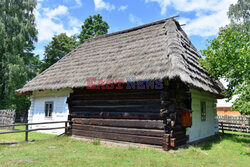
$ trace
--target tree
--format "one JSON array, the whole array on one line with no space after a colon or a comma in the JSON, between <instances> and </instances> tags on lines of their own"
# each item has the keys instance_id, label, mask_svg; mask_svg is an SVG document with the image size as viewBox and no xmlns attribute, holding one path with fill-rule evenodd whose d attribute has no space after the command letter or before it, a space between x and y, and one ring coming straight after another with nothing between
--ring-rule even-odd
<instances>
[{"instance_id":1,"label":"tree","mask_svg":"<svg viewBox=\"0 0 250 167\"><path fill-rule=\"evenodd\" d=\"M250 70L250 53L249 46L250 48L249 37L249 12L247 11L247 7L249 10L249 1L239 0L237 4L230 6L228 14L231 21L230 25L222 28L220 30L218 37L209 42L207 49L200 51L205 57L205 59L201 59L201 65L206 68L211 75L216 79L224 78L228 83L228 87L224 93L231 101L233 95L238 95L238 97L233 104L233 108L239 111L243 114L250 114L250 86L249 82L250 78L249 74Z\"/></svg>"},{"instance_id":2,"label":"tree","mask_svg":"<svg viewBox=\"0 0 250 167\"><path fill-rule=\"evenodd\" d=\"M67 37L66 33L62 33L58 35L53 37L51 42L45 47L44 59L42 65L41 71L43 71L56 62L68 53L77 47L78 43L76 40L76 36Z\"/></svg>"},{"instance_id":3,"label":"tree","mask_svg":"<svg viewBox=\"0 0 250 167\"><path fill-rule=\"evenodd\" d=\"M238 1L235 5L233 4L230 5L228 15L229 18L231 23L230 22L230 26L233 30L238 31L244 33L249 33L250 27L250 11L249 13L250 5L250 0L238 0Z\"/></svg>"},{"instance_id":4,"label":"tree","mask_svg":"<svg viewBox=\"0 0 250 167\"><path fill-rule=\"evenodd\" d=\"M102 20L102 16L100 14L96 14L98 15L90 16L87 18L82 26L82 30L79 36L78 37L80 41L80 43L82 43L87 39L91 38L95 36L104 35L102 34L107 34L109 27L108 23Z\"/></svg>"},{"instance_id":5,"label":"tree","mask_svg":"<svg viewBox=\"0 0 250 167\"><path fill-rule=\"evenodd\" d=\"M68 53L74 49L80 44L77 40L76 36L73 36L69 37L64 33L62 33L58 35L53 37L51 42L45 47L44 59L42 64L41 71L45 70L50 66L59 60ZM109 28L108 24L104 21L103 22L102 17L100 14L96 14L98 15L90 16L87 18L82 26L82 30L78 37L80 42L81 43L82 43L87 39L91 38L91 37L100 35L105 34L108 32L108 28Z\"/></svg>"},{"instance_id":6,"label":"tree","mask_svg":"<svg viewBox=\"0 0 250 167\"><path fill-rule=\"evenodd\" d=\"M19 112L27 111L29 106L29 102L28 97L23 96L19 96L15 94L15 90L22 87L27 81L36 75L37 71L37 64L39 64L39 58L32 53L32 51L34 48L33 42L37 40L37 31L35 27L35 21L34 10L36 6L36 0L20 0L16 1L10 0L1 0L0 5L0 108L4 109L8 108L15 109Z\"/></svg>"}]
</instances>

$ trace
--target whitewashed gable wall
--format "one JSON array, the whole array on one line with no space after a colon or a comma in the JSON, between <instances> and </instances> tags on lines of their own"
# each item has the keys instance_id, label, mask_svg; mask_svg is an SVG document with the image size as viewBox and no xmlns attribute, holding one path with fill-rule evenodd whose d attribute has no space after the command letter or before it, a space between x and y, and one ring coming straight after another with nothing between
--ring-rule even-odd
<instances>
[{"instance_id":1,"label":"whitewashed gable wall","mask_svg":"<svg viewBox=\"0 0 250 167\"><path fill-rule=\"evenodd\" d=\"M191 142L214 135L218 130L218 122L216 118L217 114L216 107L216 98L212 95L208 93L194 89L191 89L190 92L191 92L192 100L192 126L191 128L187 128L187 135L189 135L189 142ZM206 102L206 121L201 121L201 106L200 102L202 101Z\"/></svg>"},{"instance_id":2,"label":"whitewashed gable wall","mask_svg":"<svg viewBox=\"0 0 250 167\"><path fill-rule=\"evenodd\" d=\"M31 98L31 104L29 112L28 121L30 123L44 122L61 121L67 121L69 112L68 108L68 104L66 102L69 95L72 91L71 89L62 89L60 90L52 90L38 91L34 91L33 94ZM48 101L52 101L53 103L53 110L52 117L45 117L45 102L47 102ZM61 127L65 126L63 123L61 124L53 124L35 125L28 127L31 129L40 128L57 127ZM58 134L62 134L64 131L64 129L59 129L57 130L52 130L40 131L46 133Z\"/></svg>"}]
</instances>

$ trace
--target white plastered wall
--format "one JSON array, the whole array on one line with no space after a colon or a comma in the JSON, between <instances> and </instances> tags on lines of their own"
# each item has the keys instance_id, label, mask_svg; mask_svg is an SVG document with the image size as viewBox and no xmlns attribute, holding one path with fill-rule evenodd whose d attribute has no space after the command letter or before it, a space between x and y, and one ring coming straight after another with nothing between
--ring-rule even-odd
<instances>
[{"instance_id":1,"label":"white plastered wall","mask_svg":"<svg viewBox=\"0 0 250 167\"><path fill-rule=\"evenodd\" d=\"M31 123L47 122L60 121L66 121L68 118L69 113L68 104L66 103L67 99L72 91L72 89L62 89L60 90L52 90L38 91L34 91L31 98L31 104L28 116L28 122ZM33 125L29 127L30 129L43 128L58 127L62 127L66 125L64 123L60 123L58 124L49 124L37 125ZM48 101L53 102L53 110L52 117L45 117L45 102L47 102ZM59 130L54 130L38 131L40 132L54 134L62 134L64 131L64 129L57 129Z\"/></svg>"},{"instance_id":2,"label":"white plastered wall","mask_svg":"<svg viewBox=\"0 0 250 167\"><path fill-rule=\"evenodd\" d=\"M191 142L214 135L218 130L218 123L216 118L217 114L216 107L216 100L215 96L205 92L199 90L193 89L190 90L191 93L192 99L192 126L191 128L187 128L187 135L189 135L189 142ZM206 121L201 121L201 107L200 105L201 101L207 102L206 103Z\"/></svg>"}]
</instances>

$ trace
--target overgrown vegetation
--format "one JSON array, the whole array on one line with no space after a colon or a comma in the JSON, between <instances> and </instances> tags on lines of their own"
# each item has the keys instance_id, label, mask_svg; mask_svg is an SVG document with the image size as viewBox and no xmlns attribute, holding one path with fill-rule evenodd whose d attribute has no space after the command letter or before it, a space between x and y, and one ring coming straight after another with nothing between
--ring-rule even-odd
<instances>
[{"instance_id":1,"label":"overgrown vegetation","mask_svg":"<svg viewBox=\"0 0 250 167\"><path fill-rule=\"evenodd\" d=\"M176 151L164 152L160 150L146 148L140 149L131 146L126 148L122 148L114 146L95 145L90 142L86 142L70 138L66 136L59 137L53 136L51 138L41 141L37 141L34 143L27 143L7 146L0 145L0 162L1 166L70 166L89 166L87 167L96 166L108 167L115 166L136 166L140 167L153 166L183 166L187 167L200 166L233 166L242 167L249 166L250 161L249 157L250 151L250 138L246 138L234 136L227 136L202 144L196 146L192 146L188 148L183 148ZM33 135L39 135L41 139L48 137L47 135L34 132ZM17 138L16 134L10 134L5 140ZM0 136L0 140L3 141L2 136Z\"/></svg>"},{"instance_id":2,"label":"overgrown vegetation","mask_svg":"<svg viewBox=\"0 0 250 167\"><path fill-rule=\"evenodd\" d=\"M228 26L222 27L216 38L210 41L209 41L207 49L201 51L206 58L201 60L201 64L205 67L212 76L217 79L224 78L228 83L228 87L225 92L225 95L231 100L234 94L238 96L234 103L233 108L239 111L243 114L250 114L250 83L249 85L250 77L250 44L249 40L250 38L249 34L250 18L249 10L250 6L250 0L238 0L237 4L230 6L228 14L229 18L231 22Z\"/></svg>"}]
</instances>

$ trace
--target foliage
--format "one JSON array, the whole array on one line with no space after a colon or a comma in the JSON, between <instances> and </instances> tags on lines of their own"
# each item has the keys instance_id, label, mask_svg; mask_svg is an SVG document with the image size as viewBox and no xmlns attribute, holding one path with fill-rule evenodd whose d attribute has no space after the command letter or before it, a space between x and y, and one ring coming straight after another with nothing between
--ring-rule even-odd
<instances>
[{"instance_id":1,"label":"foliage","mask_svg":"<svg viewBox=\"0 0 250 167\"><path fill-rule=\"evenodd\" d=\"M229 9L228 16L230 20L230 26L233 30L238 31L244 33L249 33L250 29L250 11L249 13L250 5L250 0L238 0L238 2L234 5L235 4L231 4Z\"/></svg>"},{"instance_id":2,"label":"foliage","mask_svg":"<svg viewBox=\"0 0 250 167\"><path fill-rule=\"evenodd\" d=\"M71 36L69 37L65 34L67 33L62 33L58 35L53 37L51 42L45 47L44 59L42 64L41 71L43 71L56 62L68 53L77 47L78 43L76 40L76 36Z\"/></svg>"},{"instance_id":3,"label":"foliage","mask_svg":"<svg viewBox=\"0 0 250 167\"><path fill-rule=\"evenodd\" d=\"M208 48L200 52L205 56L205 60L201 60L201 64L206 68L211 75L217 79L219 78L223 78L229 83L225 95L231 100L233 95L237 95L238 97L235 101L232 108L237 110L244 114L250 114L250 98L249 71L250 67L249 42L249 29L250 25L249 23L250 15L249 11L250 5L250 0L237 0L239 1L235 4L230 5L228 15L230 22L228 26L221 28L217 38L209 42Z\"/></svg>"},{"instance_id":4,"label":"foliage","mask_svg":"<svg viewBox=\"0 0 250 167\"><path fill-rule=\"evenodd\" d=\"M206 68L211 75L217 79L220 78L225 78L228 83L228 87L226 91L226 95L231 99L233 95L241 95L236 100L233 107L239 111L244 114L250 114L250 92L249 77L250 63L249 36L233 30L229 27L225 27L220 30L218 37L211 41L209 41L209 45L207 49L201 51L206 58L201 60L201 64Z\"/></svg>"},{"instance_id":5,"label":"foliage","mask_svg":"<svg viewBox=\"0 0 250 167\"><path fill-rule=\"evenodd\" d=\"M80 44L78 43L83 43L85 40L95 36L106 34L108 31L109 26L108 26L107 22L106 22L102 20L102 16L100 14L96 14L98 15L90 16L87 18L82 26L82 30L78 37L79 38L79 42L77 41L77 37L75 36L68 37L65 32L53 37L51 42L45 47L44 59L42 65L41 71L43 71L59 60L68 53L74 49Z\"/></svg>"},{"instance_id":6,"label":"foliage","mask_svg":"<svg viewBox=\"0 0 250 167\"><path fill-rule=\"evenodd\" d=\"M144 148L126 147L128 148L114 146L94 145L92 143L70 138L66 136L59 137L53 136L46 136L48 135L35 132L31 132L28 138L38 140L49 138L48 140L36 141L33 143L26 143L9 146L5 145L0 146L1 153L0 158L0 162L1 166L61 166L85 166L92 167L100 166L105 167L120 166L118 167L133 166L143 167L152 166L183 166L187 167L200 166L212 167L217 166L236 166L238 167L249 166L250 138L246 138L234 136L224 136L201 144L197 146L191 146L188 148L182 148L177 151L163 152L160 148L159 150L151 148ZM2 135L0 138L0 142L4 142L3 138L8 141L16 139L20 137L21 140L24 140L24 133L18 133L20 134L12 134Z\"/></svg>"},{"instance_id":7,"label":"foliage","mask_svg":"<svg viewBox=\"0 0 250 167\"><path fill-rule=\"evenodd\" d=\"M82 30L79 36L78 36L81 43L82 43L87 39L91 38L95 36L106 34L107 34L109 27L108 23L107 22L102 20L102 16L100 14L96 14L98 15L90 16L87 18L82 26Z\"/></svg>"},{"instance_id":8,"label":"foliage","mask_svg":"<svg viewBox=\"0 0 250 167\"><path fill-rule=\"evenodd\" d=\"M28 97L21 96L15 95L15 90L22 87L27 81L32 78L36 75L39 62L38 56L34 56L32 52L34 48L33 42L37 40L37 31L35 27L35 22L34 9L36 6L36 0L21 0L17 1L7 0L1 0L0 3L0 69L0 108L5 109L14 109L18 112L22 112L27 111L29 106L29 102Z\"/></svg>"}]
</instances>

